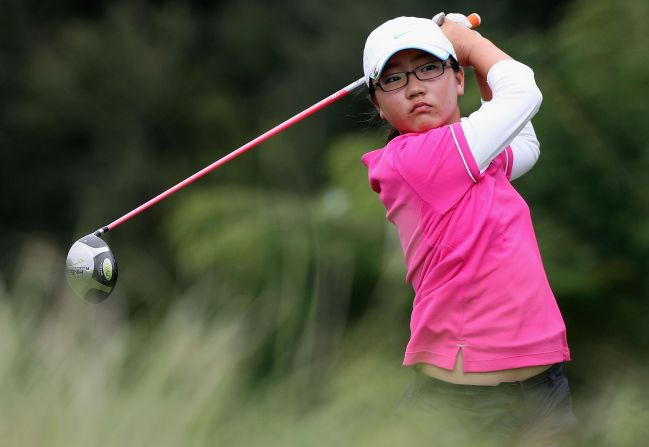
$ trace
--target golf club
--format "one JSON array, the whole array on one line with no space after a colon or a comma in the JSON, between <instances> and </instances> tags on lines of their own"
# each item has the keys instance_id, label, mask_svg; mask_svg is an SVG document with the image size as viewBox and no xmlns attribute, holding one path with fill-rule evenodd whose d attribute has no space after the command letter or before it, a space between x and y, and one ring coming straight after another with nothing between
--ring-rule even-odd
<instances>
[{"instance_id":1,"label":"golf club","mask_svg":"<svg viewBox=\"0 0 649 447\"><path fill-rule=\"evenodd\" d=\"M100 238L105 234L159 202L221 166L236 158L245 152L304 119L344 97L357 88L365 83L366 78L362 77L276 126L182 181L117 219L92 233L81 238L74 243L69 251L66 261L66 274L69 285L75 293L88 302L97 303L103 301L110 295L116 284L118 273L117 263L113 254L106 242ZM474 13L468 16L465 23L467 27L474 28L480 24L480 16ZM444 13L439 13L433 19L439 26L444 22Z\"/></svg>"}]
</instances>

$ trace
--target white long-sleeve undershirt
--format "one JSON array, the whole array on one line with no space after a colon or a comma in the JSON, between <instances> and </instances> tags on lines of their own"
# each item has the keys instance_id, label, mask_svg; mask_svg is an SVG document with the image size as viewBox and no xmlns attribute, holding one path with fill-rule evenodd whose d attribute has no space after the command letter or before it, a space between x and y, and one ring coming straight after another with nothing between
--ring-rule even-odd
<instances>
[{"instance_id":1,"label":"white long-sleeve undershirt","mask_svg":"<svg viewBox=\"0 0 649 447\"><path fill-rule=\"evenodd\" d=\"M540 154L539 143L530 120L539 110L542 100L542 95L535 82L533 72L528 66L513 60L505 60L497 63L488 71L487 82L492 91L493 96L492 100L484 102L479 109L460 121L465 137L480 171L484 172L492 161L510 144L513 153L512 180L524 174L534 166Z\"/></svg>"}]
</instances>

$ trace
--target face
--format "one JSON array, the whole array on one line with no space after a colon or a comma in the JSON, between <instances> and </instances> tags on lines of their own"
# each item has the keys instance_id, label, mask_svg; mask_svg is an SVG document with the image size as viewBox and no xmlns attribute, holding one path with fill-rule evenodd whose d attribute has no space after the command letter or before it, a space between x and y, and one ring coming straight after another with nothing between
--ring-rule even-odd
<instances>
[{"instance_id":1,"label":"face","mask_svg":"<svg viewBox=\"0 0 649 447\"><path fill-rule=\"evenodd\" d=\"M384 92L377 86L372 100L379 113L381 118L386 120L401 133L422 132L448 124L460 121L460 114L457 98L464 93L464 74L462 70L458 72L453 71L448 61L443 74L435 79L421 81L412 73L408 74L408 82L406 86L396 91ZM412 71L426 63L438 60L435 56L420 50L411 49L398 52L389 59L381 74L382 77L394 73Z\"/></svg>"}]
</instances>

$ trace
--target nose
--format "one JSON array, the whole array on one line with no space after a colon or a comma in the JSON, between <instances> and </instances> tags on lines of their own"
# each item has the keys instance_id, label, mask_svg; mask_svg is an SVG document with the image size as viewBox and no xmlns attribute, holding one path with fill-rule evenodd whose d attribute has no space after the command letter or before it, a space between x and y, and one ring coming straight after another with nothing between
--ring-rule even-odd
<instances>
[{"instance_id":1,"label":"nose","mask_svg":"<svg viewBox=\"0 0 649 447\"><path fill-rule=\"evenodd\" d=\"M425 93L425 87L424 83L417 78L414 73L410 72L408 74L407 72L408 80L406 87L406 94L408 98L412 98L420 95Z\"/></svg>"}]
</instances>

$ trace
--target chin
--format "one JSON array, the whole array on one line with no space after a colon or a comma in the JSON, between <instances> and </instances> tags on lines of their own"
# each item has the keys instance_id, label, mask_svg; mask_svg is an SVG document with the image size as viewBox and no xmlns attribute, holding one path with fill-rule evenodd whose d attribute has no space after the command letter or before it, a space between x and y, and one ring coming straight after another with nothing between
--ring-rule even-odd
<instances>
[{"instance_id":1,"label":"chin","mask_svg":"<svg viewBox=\"0 0 649 447\"><path fill-rule=\"evenodd\" d=\"M416 126L412 126L419 129L419 132L423 132L444 126L446 124L446 120L441 116L436 114L433 116L428 116L423 119L419 122L418 122Z\"/></svg>"},{"instance_id":2,"label":"chin","mask_svg":"<svg viewBox=\"0 0 649 447\"><path fill-rule=\"evenodd\" d=\"M422 123L421 125L415 126L411 132L416 133L422 133L437 128L441 127L445 124L434 121L436 122L430 122Z\"/></svg>"}]
</instances>

